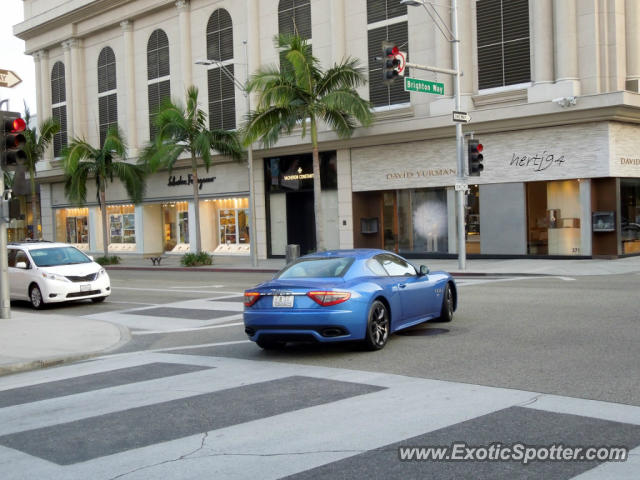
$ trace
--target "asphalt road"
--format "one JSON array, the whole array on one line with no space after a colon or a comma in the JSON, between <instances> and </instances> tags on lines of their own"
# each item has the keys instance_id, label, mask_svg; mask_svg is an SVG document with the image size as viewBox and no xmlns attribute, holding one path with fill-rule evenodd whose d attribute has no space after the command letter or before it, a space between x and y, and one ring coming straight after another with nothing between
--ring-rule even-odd
<instances>
[{"instance_id":1,"label":"asphalt road","mask_svg":"<svg viewBox=\"0 0 640 480\"><path fill-rule=\"evenodd\" d=\"M451 324L429 323L393 336L384 350L372 353L362 351L352 345L291 345L280 352L265 352L252 343L241 342L247 339L239 320L211 328L193 330L176 325L178 332L137 335L118 353L183 346L225 343L232 344L207 347L203 352L210 355L364 370L532 391L635 405L640 405L640 327L640 301L637 294L640 289L640 274L615 276L576 277L572 280L556 277L525 279L501 278L460 280L459 307ZM104 303L99 305L83 302L50 308L52 312L79 316L172 304L220 295L232 296L253 285L269 278L270 274L124 271L110 271L114 294ZM14 308L29 308L18 304L14 304Z\"/></svg>"},{"instance_id":2,"label":"asphalt road","mask_svg":"<svg viewBox=\"0 0 640 480\"><path fill-rule=\"evenodd\" d=\"M473 478L636 479L640 464L640 339L638 299L640 275L564 278L464 278L459 281L459 308L452 323L422 325L392 337L383 351L366 352L354 345L291 345L281 351L265 352L246 339L241 320L241 291L268 278L269 274L111 271L113 295L101 305L83 301L42 311L118 322L131 328L132 340L120 350L97 359L0 378L0 462L3 480L30 478L98 479L205 478L269 479L402 478ZM630 449L626 462L566 461L464 461L400 461L404 452L416 447L444 446L450 449L459 442L476 451L522 445L575 447L579 449L612 445ZM16 303L14 309L30 308Z\"/></svg>"}]
</instances>

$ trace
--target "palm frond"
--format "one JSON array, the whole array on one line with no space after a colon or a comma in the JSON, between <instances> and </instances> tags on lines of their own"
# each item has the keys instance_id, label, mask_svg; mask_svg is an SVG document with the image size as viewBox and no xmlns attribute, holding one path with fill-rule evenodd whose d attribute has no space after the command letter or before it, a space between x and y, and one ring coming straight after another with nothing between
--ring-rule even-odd
<instances>
[{"instance_id":1,"label":"palm frond","mask_svg":"<svg viewBox=\"0 0 640 480\"><path fill-rule=\"evenodd\" d=\"M96 173L95 164L88 162L80 162L73 171L66 174L65 179L65 194L71 202L80 205L86 203L87 183L89 177L93 174L96 178L100 178Z\"/></svg>"},{"instance_id":2,"label":"palm frond","mask_svg":"<svg viewBox=\"0 0 640 480\"><path fill-rule=\"evenodd\" d=\"M70 174L78 169L83 160L87 159L98 158L101 156L101 151L96 149L84 140L73 138L66 148L62 151L64 169L66 174Z\"/></svg>"},{"instance_id":3,"label":"palm frond","mask_svg":"<svg viewBox=\"0 0 640 480\"><path fill-rule=\"evenodd\" d=\"M123 137L122 132L117 125L112 125L107 131L103 145L101 150L104 155L116 156L124 160L126 159L126 153L127 149Z\"/></svg>"},{"instance_id":4,"label":"palm frond","mask_svg":"<svg viewBox=\"0 0 640 480\"><path fill-rule=\"evenodd\" d=\"M124 185L130 199L136 204L142 203L146 189L145 176L145 170L141 166L127 163L125 162L114 162L112 165L112 170L115 175Z\"/></svg>"},{"instance_id":5,"label":"palm frond","mask_svg":"<svg viewBox=\"0 0 640 480\"><path fill-rule=\"evenodd\" d=\"M319 96L324 95L336 89L349 88L356 88L366 84L365 68L361 67L357 59L349 57L340 64L336 65L325 72L318 84L317 91Z\"/></svg>"},{"instance_id":6,"label":"palm frond","mask_svg":"<svg viewBox=\"0 0 640 480\"><path fill-rule=\"evenodd\" d=\"M350 137L355 129L356 125L355 123L349 115L339 110L328 109L324 113L322 117L325 122L342 138L346 138Z\"/></svg>"},{"instance_id":7,"label":"palm frond","mask_svg":"<svg viewBox=\"0 0 640 480\"><path fill-rule=\"evenodd\" d=\"M339 90L334 90L323 97L320 102L326 109L339 111L358 120L361 125L366 126L370 125L373 120L373 115L371 112L371 106L369 102L361 98L356 91L348 88L344 88Z\"/></svg>"},{"instance_id":8,"label":"palm frond","mask_svg":"<svg viewBox=\"0 0 640 480\"><path fill-rule=\"evenodd\" d=\"M273 106L265 109L252 112L247 116L247 123L245 127L244 144L248 145L260 139L265 147L269 147L276 143L279 137L282 132L290 134L296 124L299 120L299 116L297 110L291 107L281 107Z\"/></svg>"}]
</instances>

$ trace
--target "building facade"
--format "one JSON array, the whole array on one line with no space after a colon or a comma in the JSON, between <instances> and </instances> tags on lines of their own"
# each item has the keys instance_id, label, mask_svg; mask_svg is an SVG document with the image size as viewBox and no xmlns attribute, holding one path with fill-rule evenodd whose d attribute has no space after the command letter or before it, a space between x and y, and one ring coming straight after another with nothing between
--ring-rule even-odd
<instances>
[{"instance_id":1,"label":"building facade","mask_svg":"<svg viewBox=\"0 0 640 480\"><path fill-rule=\"evenodd\" d=\"M183 98L186 86L196 85L213 128L238 129L248 108L240 85L253 70L280 62L273 40L275 34L296 32L310 41L314 54L326 69L349 55L360 59L370 81L359 91L374 107L376 123L344 141L324 126L319 133L326 243L329 248L382 247L410 256L456 255L455 187L457 173L452 76L409 68L404 75L444 84L443 95L405 91L401 77L390 86L383 84L380 64L381 41L389 40L407 52L409 62L451 68L450 9L440 1L429 16L422 8L407 7L394 0L110 0L76 1L24 0L25 21L13 28L36 61L39 117L56 116L63 127L39 172L44 237L77 244L91 252L102 249L100 213L91 191L86 206L73 206L65 199L59 153L71 137L82 137L97 145L109 126L117 122L126 133L132 162L153 135L153 113L165 96ZM467 254L497 256L620 256L640 253L640 4L635 0L458 0L462 109L472 116L463 131L484 144L484 172L470 179L465 211ZM299 129L268 150L254 144L254 184L250 186L247 165L216 157L211 171L200 171L202 248L221 255L249 255L249 236L255 235L258 258L284 255L288 243L299 243L303 252L315 249L311 147ZM128 252L189 251L194 231L189 169L151 175L143 204L131 205L119 184L108 189L110 251ZM256 232L249 231L249 190L255 195ZM196 61L216 60L212 66L196 65Z\"/></svg>"}]
</instances>

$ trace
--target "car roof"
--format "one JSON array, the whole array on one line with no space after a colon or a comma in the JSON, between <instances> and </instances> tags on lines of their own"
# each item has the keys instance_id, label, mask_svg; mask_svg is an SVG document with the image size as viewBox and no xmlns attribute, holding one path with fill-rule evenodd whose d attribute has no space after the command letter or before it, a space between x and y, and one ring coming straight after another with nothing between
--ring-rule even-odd
<instances>
[{"instance_id":1,"label":"car roof","mask_svg":"<svg viewBox=\"0 0 640 480\"><path fill-rule=\"evenodd\" d=\"M299 258L310 258L345 257L360 259L372 258L375 255L385 253L393 253L380 249L370 249L362 248L360 249L341 249L312 253Z\"/></svg>"},{"instance_id":2,"label":"car roof","mask_svg":"<svg viewBox=\"0 0 640 480\"><path fill-rule=\"evenodd\" d=\"M69 245L65 243L44 241L23 241L21 242L10 242L7 246L19 247L28 250L46 248L51 248L68 247Z\"/></svg>"}]
</instances>

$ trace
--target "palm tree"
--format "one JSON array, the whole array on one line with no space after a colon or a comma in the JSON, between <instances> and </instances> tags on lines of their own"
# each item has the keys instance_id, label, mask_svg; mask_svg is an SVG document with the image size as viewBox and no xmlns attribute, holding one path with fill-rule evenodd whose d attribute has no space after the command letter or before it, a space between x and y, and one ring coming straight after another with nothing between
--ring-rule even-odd
<instances>
[{"instance_id":1,"label":"palm tree","mask_svg":"<svg viewBox=\"0 0 640 480\"><path fill-rule=\"evenodd\" d=\"M198 105L198 89L194 86L190 86L186 93L186 107L177 101L168 99L161 106L155 120L157 131L155 139L146 147L141 156L141 161L151 173L161 168L166 168L171 171L180 157L187 152L190 156L192 173L196 234L196 252L201 252L200 214L199 209L199 186L197 170L198 164L200 158L208 171L211 166L211 150L215 150L236 160L240 160L242 153L242 148L236 132L221 130L209 130L207 126L207 115Z\"/></svg>"},{"instance_id":2,"label":"palm tree","mask_svg":"<svg viewBox=\"0 0 640 480\"><path fill-rule=\"evenodd\" d=\"M118 126L112 126L108 130L102 147L98 149L93 147L85 141L74 138L62 153L66 178L65 193L72 202L82 204L86 203L87 183L90 177L95 181L97 192L97 197L101 211L102 219L104 257L108 257L108 241L106 195L107 184L117 178L124 184L127 194L134 203L140 203L144 197L145 185L145 173L143 167L125 162L127 149ZM115 161L118 157L122 161Z\"/></svg>"},{"instance_id":3,"label":"palm tree","mask_svg":"<svg viewBox=\"0 0 640 480\"><path fill-rule=\"evenodd\" d=\"M245 145L260 139L267 148L276 143L282 133L290 134L295 126L301 126L303 139L306 135L308 125L312 147L314 190L314 206L317 250L325 250L318 143L318 122L323 121L342 138L350 138L356 127L356 121L365 126L370 125L373 119L370 103L359 96L355 89L366 82L364 72L357 59L349 57L325 71L320 68L319 61L311 54L311 46L299 36L282 34L276 37L276 44L281 52L281 68L269 67L258 71L248 82L246 90L258 92L258 107L249 116L245 131Z\"/></svg>"},{"instance_id":4,"label":"palm tree","mask_svg":"<svg viewBox=\"0 0 640 480\"><path fill-rule=\"evenodd\" d=\"M36 190L36 163L44 157L45 152L52 141L54 136L59 131L60 126L57 120L53 118L46 119L42 121L38 129L29 127L31 116L30 111L25 102L25 114L24 119L27 126L24 132L26 141L23 149L26 155L24 163L30 177L31 197L33 232L34 238L39 238L39 217L36 202L37 197Z\"/></svg>"}]
</instances>

